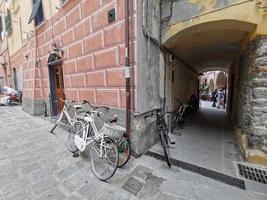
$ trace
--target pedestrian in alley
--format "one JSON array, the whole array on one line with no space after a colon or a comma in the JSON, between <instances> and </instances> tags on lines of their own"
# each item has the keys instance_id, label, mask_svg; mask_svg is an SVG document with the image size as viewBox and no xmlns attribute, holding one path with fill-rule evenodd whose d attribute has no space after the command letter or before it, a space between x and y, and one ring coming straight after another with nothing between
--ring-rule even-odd
<instances>
[{"instance_id":1,"label":"pedestrian in alley","mask_svg":"<svg viewBox=\"0 0 267 200\"><path fill-rule=\"evenodd\" d=\"M212 107L216 107L217 98L216 100L217 89L215 89L214 91L213 89L211 96L212 94L212 100L213 102Z\"/></svg>"},{"instance_id":2,"label":"pedestrian in alley","mask_svg":"<svg viewBox=\"0 0 267 200\"><path fill-rule=\"evenodd\" d=\"M217 102L218 103L217 106L218 109L222 107L221 106L225 105L224 104L224 91L222 87L217 91L217 92L215 96L216 96Z\"/></svg>"}]
</instances>

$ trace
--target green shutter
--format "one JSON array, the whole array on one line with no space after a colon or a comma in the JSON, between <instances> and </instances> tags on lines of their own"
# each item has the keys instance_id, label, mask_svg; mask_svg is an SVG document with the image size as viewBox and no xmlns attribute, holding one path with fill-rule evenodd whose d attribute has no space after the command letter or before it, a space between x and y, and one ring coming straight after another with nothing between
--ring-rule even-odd
<instances>
[{"instance_id":1,"label":"green shutter","mask_svg":"<svg viewBox=\"0 0 267 200\"><path fill-rule=\"evenodd\" d=\"M1 34L3 30L2 23L2 16L0 16L0 32Z\"/></svg>"},{"instance_id":2,"label":"green shutter","mask_svg":"<svg viewBox=\"0 0 267 200\"><path fill-rule=\"evenodd\" d=\"M5 23L6 31L7 35L10 35L12 32L12 23L11 14L9 10L7 10L7 15L5 17Z\"/></svg>"},{"instance_id":3,"label":"green shutter","mask_svg":"<svg viewBox=\"0 0 267 200\"><path fill-rule=\"evenodd\" d=\"M36 18L38 14L38 12L40 9L41 4L41 0L38 0L34 1L33 9L30 17L28 23L29 25L32 21L32 20Z\"/></svg>"}]
</instances>

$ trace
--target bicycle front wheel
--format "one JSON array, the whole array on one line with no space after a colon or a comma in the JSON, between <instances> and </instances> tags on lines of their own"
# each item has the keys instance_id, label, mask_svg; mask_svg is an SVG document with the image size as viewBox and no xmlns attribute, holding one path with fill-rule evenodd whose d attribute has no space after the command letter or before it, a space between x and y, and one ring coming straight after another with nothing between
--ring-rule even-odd
<instances>
[{"instance_id":1,"label":"bicycle front wheel","mask_svg":"<svg viewBox=\"0 0 267 200\"><path fill-rule=\"evenodd\" d=\"M165 158L167 163L170 168L171 166L171 162L169 149L168 142L168 138L167 138L168 136L164 134L168 134L166 132L162 131L160 131L160 139L163 149Z\"/></svg>"},{"instance_id":2,"label":"bicycle front wheel","mask_svg":"<svg viewBox=\"0 0 267 200\"><path fill-rule=\"evenodd\" d=\"M109 138L105 137L99 139L95 141L91 148L91 168L93 173L95 177L102 181L105 181L111 178L115 173L117 169L118 165L119 158L118 154L118 150L117 146L113 140Z\"/></svg>"},{"instance_id":3,"label":"bicycle front wheel","mask_svg":"<svg viewBox=\"0 0 267 200\"><path fill-rule=\"evenodd\" d=\"M115 140L115 142L118 148L119 157L119 161L118 166L120 168L124 166L128 161L130 157L130 146L129 139L123 136L123 137L120 138Z\"/></svg>"},{"instance_id":4,"label":"bicycle front wheel","mask_svg":"<svg viewBox=\"0 0 267 200\"><path fill-rule=\"evenodd\" d=\"M70 152L74 153L79 150L78 149L78 148L75 143L74 140L75 135L78 135L82 137L83 132L84 128L83 123L78 121L74 123L72 129L69 133L68 140L68 148Z\"/></svg>"}]
</instances>

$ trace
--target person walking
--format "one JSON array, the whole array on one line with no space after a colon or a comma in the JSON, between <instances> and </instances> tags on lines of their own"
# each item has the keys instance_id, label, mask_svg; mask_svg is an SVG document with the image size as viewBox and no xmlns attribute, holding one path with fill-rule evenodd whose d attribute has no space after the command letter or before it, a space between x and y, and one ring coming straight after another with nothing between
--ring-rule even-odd
<instances>
[{"instance_id":1,"label":"person walking","mask_svg":"<svg viewBox=\"0 0 267 200\"><path fill-rule=\"evenodd\" d=\"M216 107L216 103L217 99L216 100L217 89L215 89L214 91L213 89L211 96L212 96L212 100L213 102L212 107Z\"/></svg>"},{"instance_id":2,"label":"person walking","mask_svg":"<svg viewBox=\"0 0 267 200\"><path fill-rule=\"evenodd\" d=\"M222 87L217 91L216 98L218 103L217 107L218 109L221 108L221 104L223 107L224 97L224 92Z\"/></svg>"}]
</instances>

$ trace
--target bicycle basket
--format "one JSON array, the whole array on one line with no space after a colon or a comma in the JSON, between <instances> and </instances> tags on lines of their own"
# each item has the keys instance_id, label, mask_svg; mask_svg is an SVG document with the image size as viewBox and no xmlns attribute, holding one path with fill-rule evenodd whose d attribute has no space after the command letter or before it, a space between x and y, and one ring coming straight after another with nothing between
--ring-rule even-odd
<instances>
[{"instance_id":1,"label":"bicycle basket","mask_svg":"<svg viewBox=\"0 0 267 200\"><path fill-rule=\"evenodd\" d=\"M121 138L126 131L126 129L125 128L115 124L109 124L105 123L103 129L103 133L107 136L111 137L112 138Z\"/></svg>"}]
</instances>

